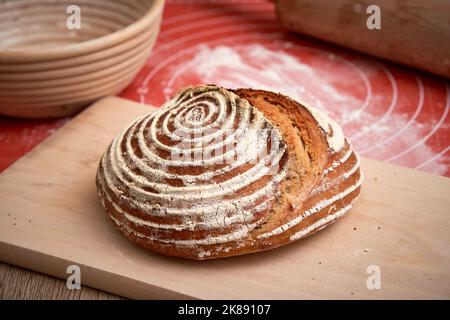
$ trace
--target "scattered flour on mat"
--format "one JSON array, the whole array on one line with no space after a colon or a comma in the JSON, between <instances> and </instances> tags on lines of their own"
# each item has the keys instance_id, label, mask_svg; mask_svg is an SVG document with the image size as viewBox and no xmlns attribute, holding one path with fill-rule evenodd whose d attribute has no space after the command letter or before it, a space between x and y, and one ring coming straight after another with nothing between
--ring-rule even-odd
<instances>
[{"instance_id":1,"label":"scattered flour on mat","mask_svg":"<svg viewBox=\"0 0 450 320\"><path fill-rule=\"evenodd\" d=\"M7 130L0 130L0 143L5 144L16 146L25 150L28 150L36 145L36 141L40 141L45 138L52 135L55 132L62 126L70 120L69 118L62 118L64 119L52 120L42 120L42 123L35 123L35 121L30 122L26 121L20 122L14 130L11 129ZM1 123L0 126L1 129Z\"/></svg>"},{"instance_id":2,"label":"scattered flour on mat","mask_svg":"<svg viewBox=\"0 0 450 320\"><path fill-rule=\"evenodd\" d=\"M199 45L196 53L190 61L184 61L188 64L184 72L196 74L203 83L215 83L228 88L249 87L277 91L294 98L298 98L316 107L325 111L342 124L354 147L366 156L379 159L389 159L396 152L400 152L413 145L423 137L423 132L428 132L433 124L422 124L415 122L393 139L387 139L408 124L409 115L394 112L381 121L382 114L374 114L367 110L359 110L364 103L364 97L356 97L347 90L343 91L336 88L336 83L347 85L347 87L358 86L360 91L367 92L361 79L356 79L357 75L351 76L333 72L333 68L322 68L319 73L316 69L294 56L283 50L274 49L258 44L241 45L229 46L222 45L213 47L205 45ZM422 143L411 151L407 156L410 162L419 164L437 155L430 147ZM386 110L392 99L392 92L378 92L372 88L371 105L376 106L375 110ZM446 159L442 156L432 163L428 170L438 174L444 174L447 169ZM376 73L375 66L366 63L360 68L369 78ZM332 54L323 54L324 64L343 64ZM170 96L176 88L169 86L166 95ZM380 144L367 152L363 150L375 144ZM400 157L396 163L405 164Z\"/></svg>"}]
</instances>

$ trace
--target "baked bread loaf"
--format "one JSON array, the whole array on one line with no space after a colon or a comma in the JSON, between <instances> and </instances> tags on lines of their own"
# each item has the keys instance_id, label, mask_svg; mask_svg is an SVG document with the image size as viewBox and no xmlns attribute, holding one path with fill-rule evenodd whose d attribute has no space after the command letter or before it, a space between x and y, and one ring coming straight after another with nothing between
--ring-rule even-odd
<instances>
[{"instance_id":1,"label":"baked bread loaf","mask_svg":"<svg viewBox=\"0 0 450 320\"><path fill-rule=\"evenodd\" d=\"M158 110L135 121L112 141L100 161L96 179L98 195L104 208L119 230L131 241L154 252L193 259L211 259L246 254L275 248L315 233L344 215L351 207L359 193L362 180L358 158L345 138L340 127L322 112L279 94L260 90L246 89L229 90L212 85L185 88Z\"/></svg>"}]
</instances>

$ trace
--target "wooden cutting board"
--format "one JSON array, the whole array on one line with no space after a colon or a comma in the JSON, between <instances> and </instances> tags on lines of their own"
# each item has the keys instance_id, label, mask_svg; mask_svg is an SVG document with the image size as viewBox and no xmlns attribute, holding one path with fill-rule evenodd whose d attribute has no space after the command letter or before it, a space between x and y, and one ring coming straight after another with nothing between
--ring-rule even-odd
<instances>
[{"instance_id":1,"label":"wooden cutting board","mask_svg":"<svg viewBox=\"0 0 450 320\"><path fill-rule=\"evenodd\" d=\"M136 117L149 112L149 107L118 98L109 97L102 100L86 110L48 139L0 175L0 260L66 279L66 268L74 263L81 267L81 283L130 298L201 298L248 299L355 298L450 298L450 179L366 159L362 163L365 179L360 199L346 217L315 235L290 245L268 252L213 261L192 261L155 255L135 246L118 233L100 206L96 196L94 178L100 156L115 134ZM367 289L368 266L378 266L380 271L381 289Z\"/></svg>"}]
</instances>

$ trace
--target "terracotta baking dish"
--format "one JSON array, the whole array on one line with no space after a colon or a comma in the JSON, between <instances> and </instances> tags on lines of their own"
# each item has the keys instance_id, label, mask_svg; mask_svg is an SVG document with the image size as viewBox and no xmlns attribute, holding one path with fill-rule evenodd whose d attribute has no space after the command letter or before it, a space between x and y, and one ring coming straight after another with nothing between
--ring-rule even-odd
<instances>
[{"instance_id":1,"label":"terracotta baking dish","mask_svg":"<svg viewBox=\"0 0 450 320\"><path fill-rule=\"evenodd\" d=\"M117 94L129 84L146 61L150 54L158 34L164 4L164 0L5 0L0 0L0 114L20 117L35 118L68 116L75 113L90 103L104 96ZM74 11L67 8L74 5L79 8L80 28L71 29L67 27L67 21Z\"/></svg>"}]
</instances>

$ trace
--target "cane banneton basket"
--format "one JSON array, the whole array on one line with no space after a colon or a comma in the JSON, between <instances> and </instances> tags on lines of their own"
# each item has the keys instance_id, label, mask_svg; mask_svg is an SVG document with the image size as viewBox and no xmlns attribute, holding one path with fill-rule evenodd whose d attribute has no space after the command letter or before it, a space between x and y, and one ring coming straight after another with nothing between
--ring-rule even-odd
<instances>
[{"instance_id":1,"label":"cane banneton basket","mask_svg":"<svg viewBox=\"0 0 450 320\"><path fill-rule=\"evenodd\" d=\"M59 117L73 114L100 97L117 94L129 84L146 61L150 54L158 33L164 4L163 0L0 0L0 114L30 118Z\"/></svg>"}]
</instances>

